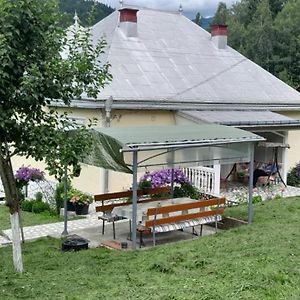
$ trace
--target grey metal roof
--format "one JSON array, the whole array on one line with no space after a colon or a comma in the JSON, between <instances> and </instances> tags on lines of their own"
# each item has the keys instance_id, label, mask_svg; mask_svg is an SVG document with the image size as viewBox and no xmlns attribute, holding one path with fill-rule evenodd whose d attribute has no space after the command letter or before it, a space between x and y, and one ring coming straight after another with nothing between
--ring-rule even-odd
<instances>
[{"instance_id":1,"label":"grey metal roof","mask_svg":"<svg viewBox=\"0 0 300 300\"><path fill-rule=\"evenodd\" d=\"M182 111L178 112L178 114L191 120L197 123L213 123L225 125L235 126L243 128L250 127L275 127L296 128L300 128L300 120L296 120L270 111L234 111L230 110L224 111L207 110L205 111Z\"/></svg>"},{"instance_id":2,"label":"grey metal roof","mask_svg":"<svg viewBox=\"0 0 300 300\"><path fill-rule=\"evenodd\" d=\"M103 59L110 61L113 78L112 83L105 87L98 99L105 99L113 95L115 108L118 104L130 107L136 105L147 106L155 104L166 107L178 103L186 103L190 106L199 104L208 106L221 105L235 106L240 103L250 105L269 105L273 107L291 105L300 107L300 93L287 85L231 48L217 49L210 39L210 34L182 15L178 14L147 9L140 9L137 15L138 37L127 38L118 25L119 14L118 10L92 27L92 31L94 42L104 35L108 43L108 48Z\"/></svg>"}]
</instances>

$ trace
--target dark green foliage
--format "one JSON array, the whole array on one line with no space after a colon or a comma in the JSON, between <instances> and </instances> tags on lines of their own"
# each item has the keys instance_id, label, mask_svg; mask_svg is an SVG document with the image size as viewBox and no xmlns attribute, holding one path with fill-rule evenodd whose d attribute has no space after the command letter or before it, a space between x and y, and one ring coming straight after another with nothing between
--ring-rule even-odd
<instances>
[{"instance_id":1,"label":"dark green foliage","mask_svg":"<svg viewBox=\"0 0 300 300\"><path fill-rule=\"evenodd\" d=\"M62 181L56 185L54 196L55 198L56 207L56 211L58 215L60 214L60 210L64 205L64 182ZM67 191L70 191L68 190L72 189L72 185L70 181L68 181L67 187Z\"/></svg>"},{"instance_id":2,"label":"dark green foliage","mask_svg":"<svg viewBox=\"0 0 300 300\"><path fill-rule=\"evenodd\" d=\"M269 71L274 71L274 67L272 57L273 52L274 54L275 30L273 24L272 16L268 0L262 0L257 6L255 13L254 13L252 22L247 34L247 55L253 59L257 63L265 69Z\"/></svg>"},{"instance_id":3,"label":"dark green foliage","mask_svg":"<svg viewBox=\"0 0 300 300\"><path fill-rule=\"evenodd\" d=\"M291 186L299 186L300 184L300 163L299 163L289 171L287 175L287 184Z\"/></svg>"},{"instance_id":4,"label":"dark green foliage","mask_svg":"<svg viewBox=\"0 0 300 300\"><path fill-rule=\"evenodd\" d=\"M229 30L228 43L231 46L291 86L297 87L300 82L300 42L299 38L300 34L300 1L288 0L241 0L240 2L236 2L232 7L225 10L224 5L220 5L217 13L215 19L223 20L226 15L226 20Z\"/></svg>"},{"instance_id":5,"label":"dark green foliage","mask_svg":"<svg viewBox=\"0 0 300 300\"><path fill-rule=\"evenodd\" d=\"M60 213L60 209L64 206L63 201L64 201L63 197L64 187L63 182L59 182L61 183L57 184L55 191L55 197L56 211L58 215Z\"/></svg>"},{"instance_id":6,"label":"dark green foliage","mask_svg":"<svg viewBox=\"0 0 300 300\"><path fill-rule=\"evenodd\" d=\"M212 24L223 25L227 24L227 20L228 12L227 8L226 3L222 2L220 2L218 6L217 12L216 13L213 19Z\"/></svg>"},{"instance_id":7,"label":"dark green foliage","mask_svg":"<svg viewBox=\"0 0 300 300\"><path fill-rule=\"evenodd\" d=\"M262 202L262 197L259 195L254 196L252 198L252 202L253 204Z\"/></svg>"},{"instance_id":8,"label":"dark green foliage","mask_svg":"<svg viewBox=\"0 0 300 300\"><path fill-rule=\"evenodd\" d=\"M35 195L35 200L39 202L42 202L43 198L43 193L41 192L37 192Z\"/></svg>"},{"instance_id":9,"label":"dark green foliage","mask_svg":"<svg viewBox=\"0 0 300 300\"><path fill-rule=\"evenodd\" d=\"M50 211L50 207L48 203L37 201L35 200L32 206L32 212L35 213L40 213L46 211Z\"/></svg>"},{"instance_id":10,"label":"dark green foliage","mask_svg":"<svg viewBox=\"0 0 300 300\"><path fill-rule=\"evenodd\" d=\"M300 32L300 1L294 1L290 0L285 4L283 8L278 14L275 19L274 24L277 32L276 41L277 39L276 47L274 55L277 63L276 68L276 74L283 80L289 84L296 87L300 84L300 63L299 65L300 57L300 38L299 40Z\"/></svg>"},{"instance_id":11,"label":"dark green foliage","mask_svg":"<svg viewBox=\"0 0 300 300\"><path fill-rule=\"evenodd\" d=\"M93 25L101 20L110 14L115 10L109 6L99 2L92 0L59 0L59 7L60 11L64 14L63 22L63 26L67 27L74 23L74 19L73 21L75 10L82 24L84 26L89 26Z\"/></svg>"},{"instance_id":12,"label":"dark green foliage","mask_svg":"<svg viewBox=\"0 0 300 300\"><path fill-rule=\"evenodd\" d=\"M21 201L21 205L20 203L21 208L23 211L32 212L32 207L34 203L34 201L32 200L25 200Z\"/></svg>"},{"instance_id":13,"label":"dark green foliage","mask_svg":"<svg viewBox=\"0 0 300 300\"><path fill-rule=\"evenodd\" d=\"M201 26L202 24L201 20L202 22L202 17L199 11L196 15L195 20L193 20L197 25Z\"/></svg>"},{"instance_id":14,"label":"dark green foliage","mask_svg":"<svg viewBox=\"0 0 300 300\"><path fill-rule=\"evenodd\" d=\"M152 186L151 181L145 180L143 180L139 182L138 188L140 189L151 188Z\"/></svg>"},{"instance_id":15,"label":"dark green foliage","mask_svg":"<svg viewBox=\"0 0 300 300\"><path fill-rule=\"evenodd\" d=\"M182 183L180 187L178 186L177 185L174 189L174 198L186 197L190 197L192 199L199 199L199 193L198 189L194 186L188 183Z\"/></svg>"},{"instance_id":16,"label":"dark green foliage","mask_svg":"<svg viewBox=\"0 0 300 300\"><path fill-rule=\"evenodd\" d=\"M50 207L48 203L43 202L40 200L23 200L21 203L21 209L24 211L36 213L40 213L46 211L50 212Z\"/></svg>"}]
</instances>

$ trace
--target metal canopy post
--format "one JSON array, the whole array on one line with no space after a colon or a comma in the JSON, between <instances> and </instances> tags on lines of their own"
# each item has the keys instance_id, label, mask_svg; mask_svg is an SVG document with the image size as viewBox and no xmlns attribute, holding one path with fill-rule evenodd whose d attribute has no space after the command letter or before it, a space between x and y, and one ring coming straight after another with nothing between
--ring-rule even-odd
<instances>
[{"instance_id":1,"label":"metal canopy post","mask_svg":"<svg viewBox=\"0 0 300 300\"><path fill-rule=\"evenodd\" d=\"M253 182L254 164L254 145L252 142L250 145L250 154L249 173L249 181L248 206L248 224L251 224L253 219L253 206L252 202L253 190Z\"/></svg>"},{"instance_id":2,"label":"metal canopy post","mask_svg":"<svg viewBox=\"0 0 300 300\"><path fill-rule=\"evenodd\" d=\"M132 233L132 249L135 250L136 248L136 240L137 220L137 165L138 153L136 149L133 152L133 168L132 166L133 174L132 194L132 222L131 226L132 230L131 235Z\"/></svg>"}]
</instances>

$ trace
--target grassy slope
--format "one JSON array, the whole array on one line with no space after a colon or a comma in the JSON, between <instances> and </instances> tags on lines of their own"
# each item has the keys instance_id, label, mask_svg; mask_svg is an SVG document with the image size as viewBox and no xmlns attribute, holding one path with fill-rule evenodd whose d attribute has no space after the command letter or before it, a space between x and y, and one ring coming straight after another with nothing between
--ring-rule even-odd
<instances>
[{"instance_id":1,"label":"grassy slope","mask_svg":"<svg viewBox=\"0 0 300 300\"><path fill-rule=\"evenodd\" d=\"M47 213L43 214L37 214L26 212L22 212L22 216L23 226L28 226L40 224L51 223L58 222L62 220L62 219L57 216L51 216ZM0 205L0 231L5 229L9 229L10 228L10 224L8 208L4 205Z\"/></svg>"},{"instance_id":2,"label":"grassy slope","mask_svg":"<svg viewBox=\"0 0 300 300\"><path fill-rule=\"evenodd\" d=\"M63 253L59 252L60 242L54 239L45 239L26 244L24 248L24 260L26 271L23 275L13 274L11 262L11 249L7 247L0 249L0 299L168 299L300 299L300 232L299 228L300 198L276 200L263 204L255 204L254 225L244 226L212 236L200 238L196 240L174 244L138 252L119 252L102 249L94 249L73 253Z\"/></svg>"}]
</instances>

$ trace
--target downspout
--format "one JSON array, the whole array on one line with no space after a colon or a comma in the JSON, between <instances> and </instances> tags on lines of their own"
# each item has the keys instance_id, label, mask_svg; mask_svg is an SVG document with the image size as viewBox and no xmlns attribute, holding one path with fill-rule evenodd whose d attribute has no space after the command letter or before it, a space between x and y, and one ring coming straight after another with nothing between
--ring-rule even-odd
<instances>
[{"instance_id":1,"label":"downspout","mask_svg":"<svg viewBox=\"0 0 300 300\"><path fill-rule=\"evenodd\" d=\"M105 102L105 114L104 123L104 127L111 127L111 112L113 100L113 98L111 95ZM109 172L107 169L104 169L103 178L103 185L104 193L108 193L108 184L109 178L108 180Z\"/></svg>"}]
</instances>

